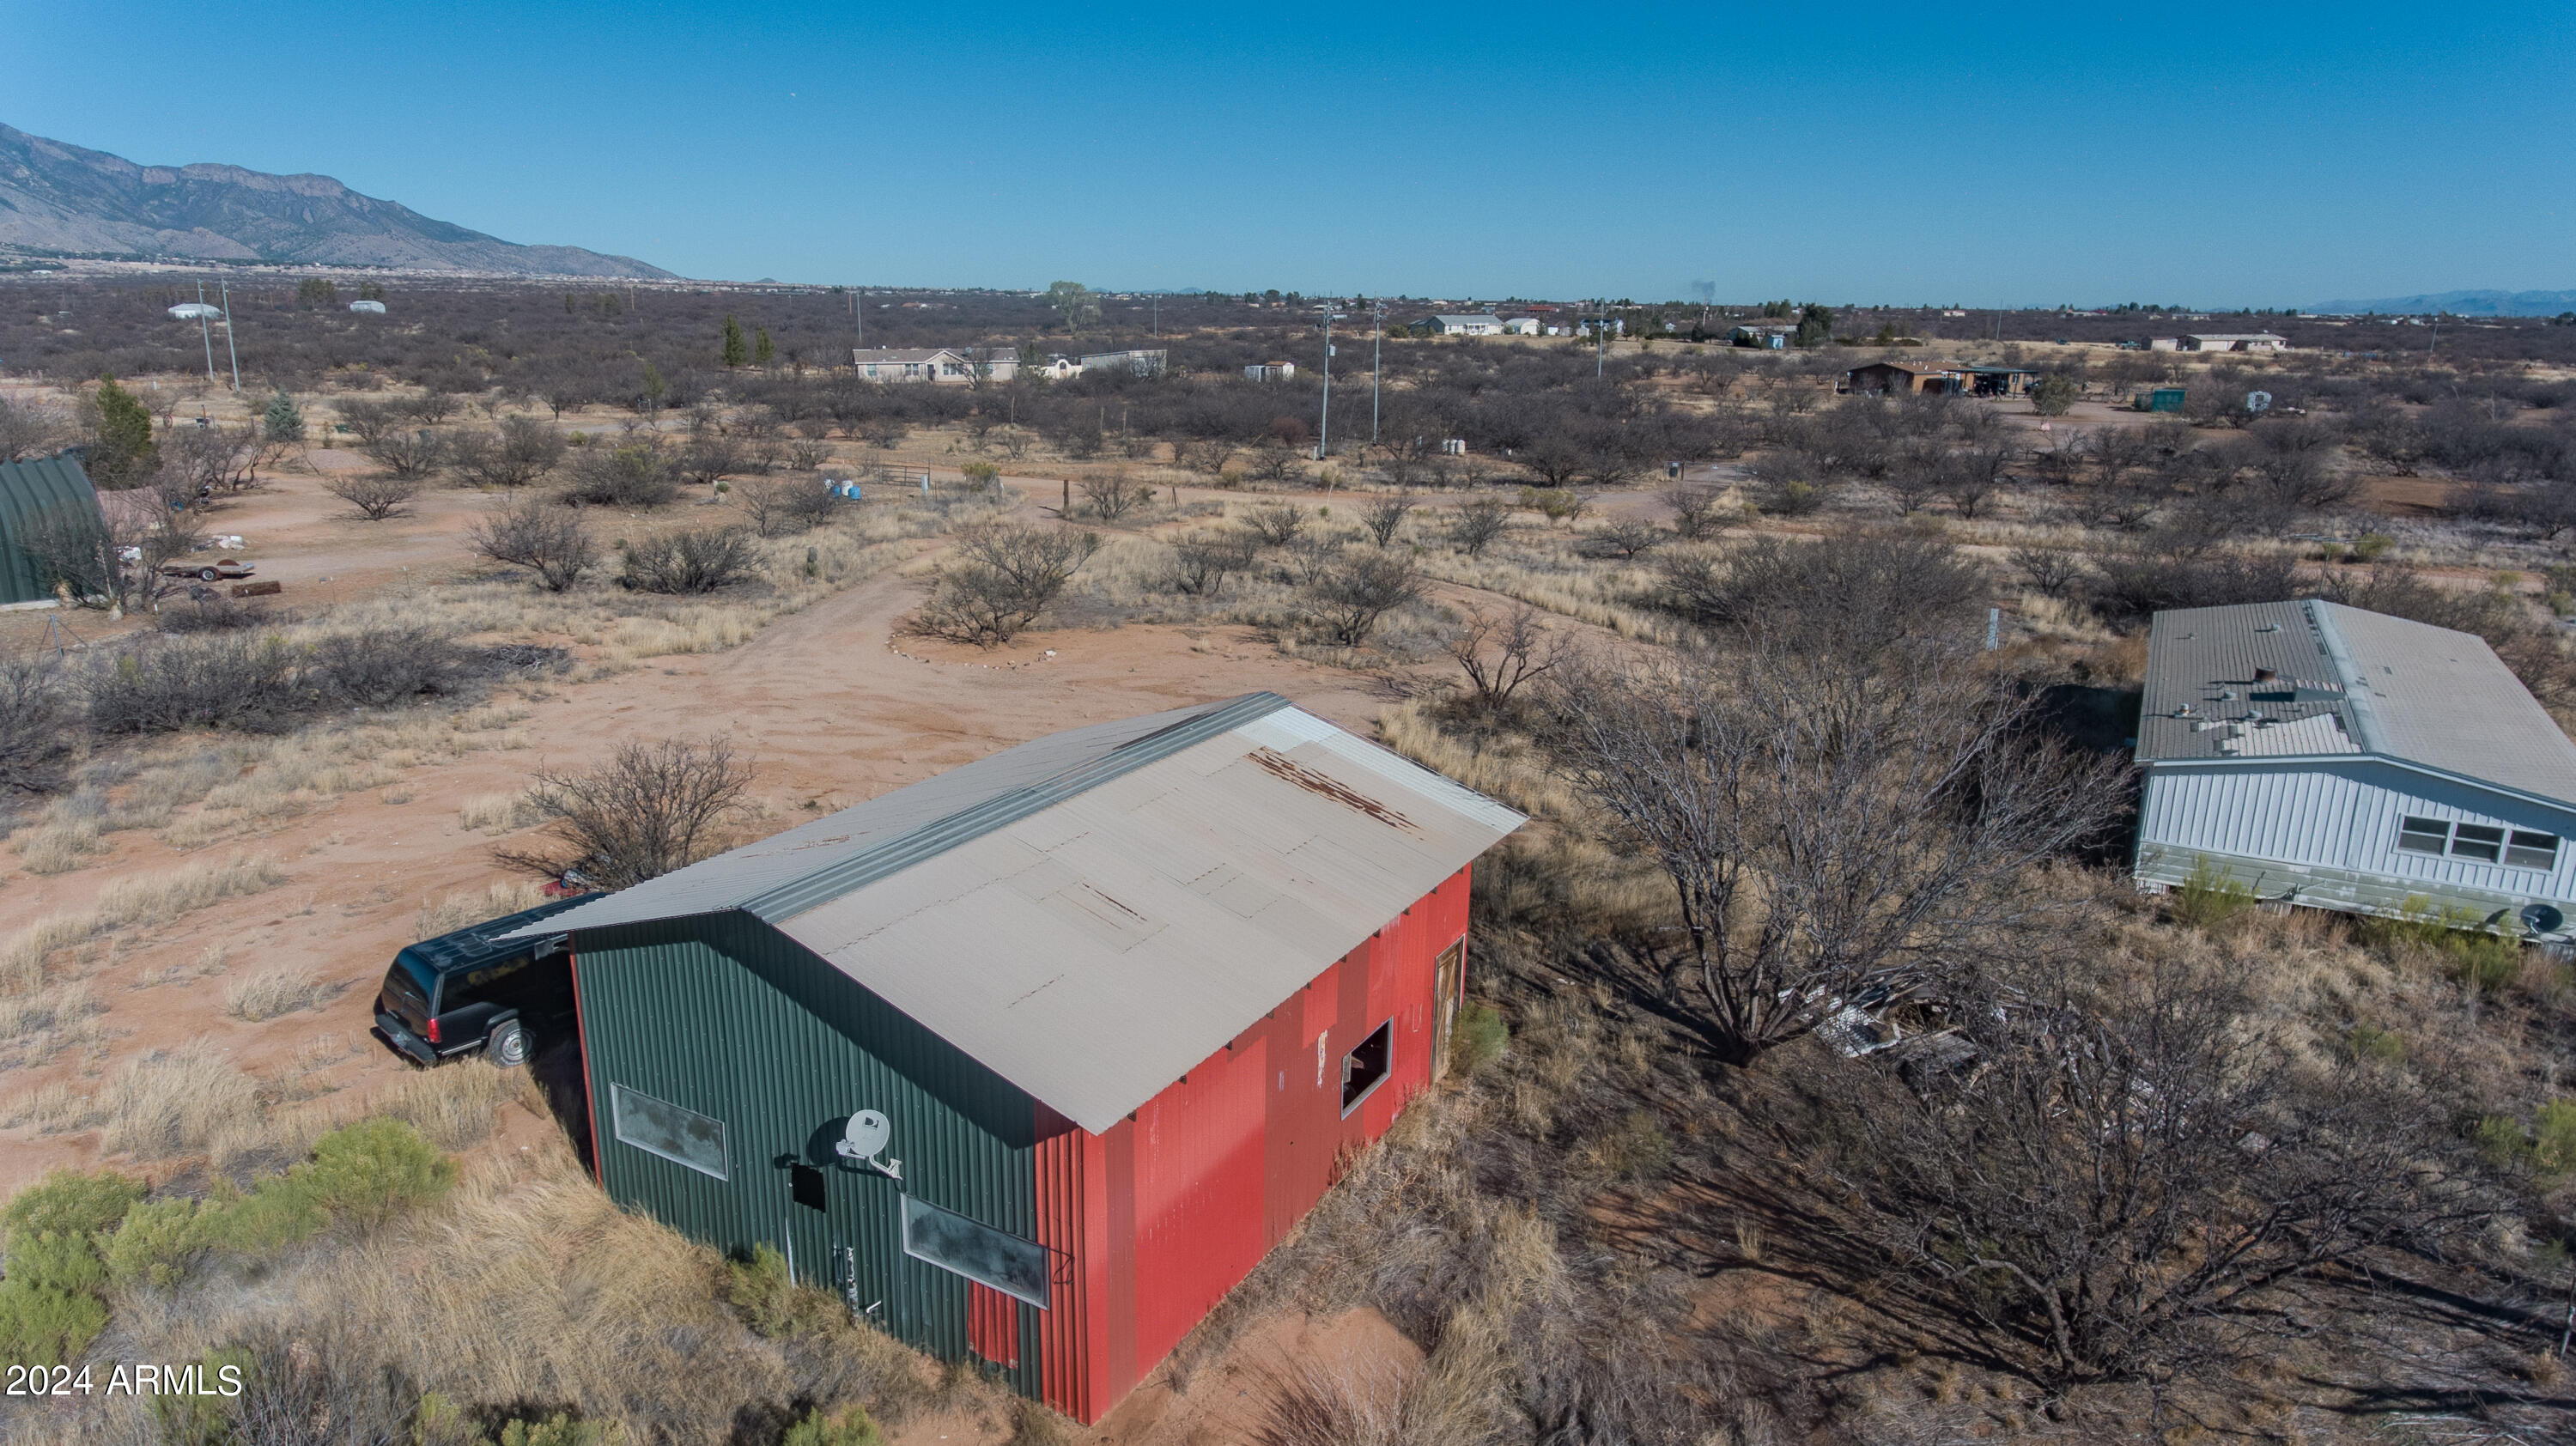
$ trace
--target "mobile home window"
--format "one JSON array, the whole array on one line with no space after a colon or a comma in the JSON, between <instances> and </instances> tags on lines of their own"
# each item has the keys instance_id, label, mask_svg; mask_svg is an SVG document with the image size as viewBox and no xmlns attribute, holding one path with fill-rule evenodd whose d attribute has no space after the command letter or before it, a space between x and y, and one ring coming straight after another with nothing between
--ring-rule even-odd
<instances>
[{"instance_id":1,"label":"mobile home window","mask_svg":"<svg viewBox=\"0 0 2576 1446\"><path fill-rule=\"evenodd\" d=\"M2451 851L2454 856L2494 863L2499 858L2504 832L2502 828L2462 823L2456 826Z\"/></svg>"},{"instance_id":2,"label":"mobile home window","mask_svg":"<svg viewBox=\"0 0 2576 1446\"><path fill-rule=\"evenodd\" d=\"M1391 1062L1391 1019L1379 1026L1346 1056L1342 1064L1342 1099L1344 1116L1356 1108L1388 1075Z\"/></svg>"},{"instance_id":3,"label":"mobile home window","mask_svg":"<svg viewBox=\"0 0 2576 1446\"><path fill-rule=\"evenodd\" d=\"M721 1121L612 1083L611 1087L613 1130L617 1139L646 1152L724 1181L729 1179L725 1124Z\"/></svg>"},{"instance_id":4,"label":"mobile home window","mask_svg":"<svg viewBox=\"0 0 2576 1446\"><path fill-rule=\"evenodd\" d=\"M2554 869L2559 840L2555 835L2516 830L2511 832L2503 860L2510 865L2546 870Z\"/></svg>"},{"instance_id":5,"label":"mobile home window","mask_svg":"<svg viewBox=\"0 0 2576 1446\"><path fill-rule=\"evenodd\" d=\"M2448 842L2449 828L2447 822L2407 815L2402 819L2398 845L2401 850L2438 854L2444 853Z\"/></svg>"},{"instance_id":6,"label":"mobile home window","mask_svg":"<svg viewBox=\"0 0 2576 1446\"><path fill-rule=\"evenodd\" d=\"M903 1248L907 1254L1044 1309L1049 1306L1046 1248L910 1195L904 1195L902 1216Z\"/></svg>"}]
</instances>

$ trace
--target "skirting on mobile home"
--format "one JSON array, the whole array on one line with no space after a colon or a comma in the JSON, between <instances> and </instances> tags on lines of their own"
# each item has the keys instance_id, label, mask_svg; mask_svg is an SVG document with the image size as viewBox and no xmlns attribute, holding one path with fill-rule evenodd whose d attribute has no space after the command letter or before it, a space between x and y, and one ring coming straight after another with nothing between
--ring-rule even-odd
<instances>
[{"instance_id":1,"label":"skirting on mobile home","mask_svg":"<svg viewBox=\"0 0 2576 1446\"><path fill-rule=\"evenodd\" d=\"M1090 1424L1114 1407L1322 1196L1347 1152L1379 1137L1406 1100L1440 1077L1464 983L1469 866L1523 817L1288 705L1258 694L1045 737L543 921L538 932L569 933L597 1175L613 1198L731 1252L770 1245L896 1336L948 1359L978 1358L1020 1390Z\"/></svg>"},{"instance_id":2,"label":"skirting on mobile home","mask_svg":"<svg viewBox=\"0 0 2576 1446\"><path fill-rule=\"evenodd\" d=\"M2153 619L2136 758L2145 770L2134 874L2144 888L2179 887L2197 875L2244 885L2265 900L2383 915L2432 911L2531 939L2565 941L2576 901L2576 860L2565 842L2576 829L2576 746L2480 637L2320 600L2163 611Z\"/></svg>"}]
</instances>

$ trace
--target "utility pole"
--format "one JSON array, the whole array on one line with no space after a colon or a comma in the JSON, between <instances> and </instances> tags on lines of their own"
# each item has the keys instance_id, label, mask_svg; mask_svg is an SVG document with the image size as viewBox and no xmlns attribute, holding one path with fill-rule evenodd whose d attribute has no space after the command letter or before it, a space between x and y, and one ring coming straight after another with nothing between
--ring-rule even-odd
<instances>
[{"instance_id":1,"label":"utility pole","mask_svg":"<svg viewBox=\"0 0 2576 1446\"><path fill-rule=\"evenodd\" d=\"M1152 333L1155 339L1159 340L1159 292L1152 297Z\"/></svg>"},{"instance_id":2,"label":"utility pole","mask_svg":"<svg viewBox=\"0 0 2576 1446\"><path fill-rule=\"evenodd\" d=\"M1595 298L1595 313L1591 321L1596 337L1596 380L1602 380L1606 345L1607 320L1606 313L1606 299Z\"/></svg>"},{"instance_id":3,"label":"utility pole","mask_svg":"<svg viewBox=\"0 0 2576 1446\"><path fill-rule=\"evenodd\" d=\"M1372 308L1375 326L1372 360L1372 422L1371 445L1376 445L1379 439L1380 393L1383 329L1386 307L1383 298L1373 301Z\"/></svg>"},{"instance_id":4,"label":"utility pole","mask_svg":"<svg viewBox=\"0 0 2576 1446\"><path fill-rule=\"evenodd\" d=\"M1324 346L1323 381L1317 457L1319 461L1329 456L1329 412L1331 373L1331 363L1334 351L1331 339L1331 322L1345 315L1332 310L1332 303L1322 304Z\"/></svg>"},{"instance_id":5,"label":"utility pole","mask_svg":"<svg viewBox=\"0 0 2576 1446\"><path fill-rule=\"evenodd\" d=\"M237 394L241 388L237 349L234 338L233 321L229 312L228 282L220 283L220 292L227 329L227 344L233 379L233 389Z\"/></svg>"},{"instance_id":6,"label":"utility pole","mask_svg":"<svg viewBox=\"0 0 2576 1446\"><path fill-rule=\"evenodd\" d=\"M216 378L212 369L211 356L210 326L202 292L202 281L197 284L199 310L198 315L201 325L201 339L204 344L207 375L210 383Z\"/></svg>"}]
</instances>

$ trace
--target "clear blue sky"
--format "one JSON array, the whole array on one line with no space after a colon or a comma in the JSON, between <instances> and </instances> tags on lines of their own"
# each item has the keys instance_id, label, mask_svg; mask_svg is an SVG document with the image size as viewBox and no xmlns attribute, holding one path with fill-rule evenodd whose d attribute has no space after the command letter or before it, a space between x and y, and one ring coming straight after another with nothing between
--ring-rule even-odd
<instances>
[{"instance_id":1,"label":"clear blue sky","mask_svg":"<svg viewBox=\"0 0 2576 1446\"><path fill-rule=\"evenodd\" d=\"M1710 279L1723 297L2043 305L2131 300L2266 305L2471 287L2576 288L2576 4L1976 4L1123 6L1079 3L194 5L136 0L0 0L1 122L151 164L221 160L275 172L313 171L502 238L622 251L693 276L879 284L1297 289L1315 293L1676 297Z\"/></svg>"}]
</instances>

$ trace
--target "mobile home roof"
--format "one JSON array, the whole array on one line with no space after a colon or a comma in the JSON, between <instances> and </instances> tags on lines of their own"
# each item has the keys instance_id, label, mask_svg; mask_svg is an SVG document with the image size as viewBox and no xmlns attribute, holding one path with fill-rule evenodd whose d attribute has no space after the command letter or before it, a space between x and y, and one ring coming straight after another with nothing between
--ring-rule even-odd
<instances>
[{"instance_id":1,"label":"mobile home roof","mask_svg":"<svg viewBox=\"0 0 2576 1446\"><path fill-rule=\"evenodd\" d=\"M763 919L1029 1094L1094 1132L1105 1130L1234 1038L1523 821L1522 816L1264 693L1050 735L546 920L544 930L575 932L740 909Z\"/></svg>"}]
</instances>

